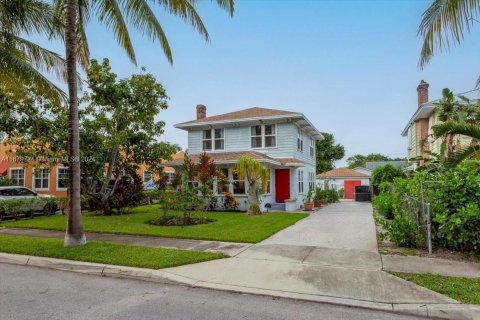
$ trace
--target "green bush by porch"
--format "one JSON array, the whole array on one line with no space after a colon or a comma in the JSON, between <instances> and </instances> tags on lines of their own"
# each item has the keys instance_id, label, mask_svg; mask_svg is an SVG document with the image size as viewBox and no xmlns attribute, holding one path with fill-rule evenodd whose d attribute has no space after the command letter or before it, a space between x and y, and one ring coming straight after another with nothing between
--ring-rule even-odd
<instances>
[{"instance_id":1,"label":"green bush by porch","mask_svg":"<svg viewBox=\"0 0 480 320\"><path fill-rule=\"evenodd\" d=\"M289 226L306 217L308 214L296 213L269 213L259 216L248 216L244 213L232 212L208 212L206 217L215 221L207 224L183 227L163 226L152 226L146 222L157 217L161 214L160 205L150 205L133 208L131 214L108 216L96 215L92 213L83 213L85 231L123 234L157 236L163 237L197 239L221 241L257 243L267 238L273 234ZM4 221L0 225L11 227L57 230L65 230L66 224L66 216L52 216L38 217L15 221Z\"/></svg>"},{"instance_id":2,"label":"green bush by porch","mask_svg":"<svg viewBox=\"0 0 480 320\"><path fill-rule=\"evenodd\" d=\"M64 248L63 239L38 238L32 237L22 236L0 235L0 252L73 260L116 265L157 269L201 262L228 257L223 254L171 249L146 247L95 241L89 242L84 246Z\"/></svg>"}]
</instances>

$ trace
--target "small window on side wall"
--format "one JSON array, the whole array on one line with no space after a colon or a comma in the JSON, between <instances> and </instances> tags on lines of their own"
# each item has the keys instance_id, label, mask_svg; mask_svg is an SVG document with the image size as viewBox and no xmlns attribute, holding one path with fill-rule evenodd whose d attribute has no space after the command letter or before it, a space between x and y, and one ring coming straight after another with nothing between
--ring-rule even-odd
<instances>
[{"instance_id":1,"label":"small window on side wall","mask_svg":"<svg viewBox=\"0 0 480 320\"><path fill-rule=\"evenodd\" d=\"M69 169L67 168L58 168L57 171L57 189L67 189L68 185L68 177Z\"/></svg>"}]
</instances>

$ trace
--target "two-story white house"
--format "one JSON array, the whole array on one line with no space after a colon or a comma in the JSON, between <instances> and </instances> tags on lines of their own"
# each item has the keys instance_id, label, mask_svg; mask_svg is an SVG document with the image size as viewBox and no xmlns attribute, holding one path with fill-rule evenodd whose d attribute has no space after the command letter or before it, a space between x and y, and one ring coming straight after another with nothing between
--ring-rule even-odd
<instances>
[{"instance_id":1,"label":"two-story white house","mask_svg":"<svg viewBox=\"0 0 480 320\"><path fill-rule=\"evenodd\" d=\"M242 155L248 155L260 162L270 169L270 179L266 193L260 198L262 210L268 202L274 210L284 208L284 201L288 199L296 199L297 209L302 206L309 188L315 188L316 156L315 141L323 138L321 134L303 114L296 112L263 108L251 108L229 113L208 117L206 115L206 107L202 105L197 105L197 119L175 125L176 128L188 131L188 152L193 162L197 162L199 156L205 151L224 172L231 182L223 190L215 185L213 190L221 197L223 192L229 191L236 197L240 204L239 209L246 210L248 206L246 193L247 183L239 179L235 172L235 166ZM182 165L182 160L178 159L165 164L169 166L177 167Z\"/></svg>"}]
</instances>

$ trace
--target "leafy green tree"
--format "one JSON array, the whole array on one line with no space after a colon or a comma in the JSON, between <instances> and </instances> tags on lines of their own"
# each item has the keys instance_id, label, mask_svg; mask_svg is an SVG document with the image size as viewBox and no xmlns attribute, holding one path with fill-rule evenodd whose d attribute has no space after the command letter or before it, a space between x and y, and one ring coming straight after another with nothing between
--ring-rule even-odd
<instances>
[{"instance_id":1,"label":"leafy green tree","mask_svg":"<svg viewBox=\"0 0 480 320\"><path fill-rule=\"evenodd\" d=\"M65 99L65 94L42 73L46 72L62 79L65 74L65 60L58 54L46 49L27 39L24 37L33 34L50 37L58 37L62 32L63 24L56 14L52 5L46 1L38 0L0 0L0 91L18 101L24 99L30 91L34 91L58 102ZM75 73L71 75L76 77Z\"/></svg>"},{"instance_id":2,"label":"leafy green tree","mask_svg":"<svg viewBox=\"0 0 480 320\"><path fill-rule=\"evenodd\" d=\"M381 183L388 182L393 182L395 178L400 177L404 177L405 175L402 170L398 167L389 164L386 165L377 167L373 170L371 178L372 182L372 186L379 187Z\"/></svg>"},{"instance_id":3,"label":"leafy green tree","mask_svg":"<svg viewBox=\"0 0 480 320\"><path fill-rule=\"evenodd\" d=\"M324 139L316 141L316 169L317 173L319 173L331 170L334 168L334 162L341 159L345 156L345 149L343 145L336 143L333 134L324 132L322 132Z\"/></svg>"},{"instance_id":4,"label":"leafy green tree","mask_svg":"<svg viewBox=\"0 0 480 320\"><path fill-rule=\"evenodd\" d=\"M240 179L246 179L248 184L247 196L249 203L248 213L251 214L258 212L253 210L258 203L258 192L257 187L260 183L262 190L266 190L269 177L269 171L263 164L252 158L248 156L242 156L239 160L236 166L237 173Z\"/></svg>"},{"instance_id":5,"label":"leafy green tree","mask_svg":"<svg viewBox=\"0 0 480 320\"><path fill-rule=\"evenodd\" d=\"M137 164L147 162L160 163L162 159L168 158L176 150L172 146L156 142L156 138L162 134L165 123L161 121L155 121L155 117L162 110L167 108L167 96L164 89L151 74L145 74L133 75L127 79L117 80L117 76L111 70L108 59L104 59L102 65L93 59L87 74L87 82L91 91L85 94L81 101L88 105L82 113L81 128L86 131L86 136L95 137L94 141L89 140L90 144L81 143L84 157L87 152L92 152L91 156L85 160L97 162L97 168L107 163L107 170L99 194L104 213L110 213L109 198L114 194L117 183L126 173L135 171ZM92 184L89 189L89 193L96 193L96 185ZM116 177L114 186L109 188L109 181L114 176ZM94 159L98 156L98 161Z\"/></svg>"},{"instance_id":6,"label":"leafy green tree","mask_svg":"<svg viewBox=\"0 0 480 320\"><path fill-rule=\"evenodd\" d=\"M434 54L436 50L441 50L446 47L448 49L451 43L460 44L463 40L465 31L470 31L473 27L475 23L478 23L477 17L480 11L480 1L476 0L434 0L428 9L423 13L421 23L418 30L418 34L422 36L423 40L423 45L421 51L421 55L419 64L422 68L427 64Z\"/></svg>"},{"instance_id":7,"label":"leafy green tree","mask_svg":"<svg viewBox=\"0 0 480 320\"><path fill-rule=\"evenodd\" d=\"M172 54L166 36L149 3L145 0L127 0L123 1L113 0L54 0L55 7L65 23L66 73L69 97L68 102L68 131L69 135L68 144L70 206L67 222L67 229L64 242L65 246L84 245L86 241L82 223L80 202L81 182L80 159L80 142L79 121L77 92L78 88L77 73L77 61L84 69L88 69L89 51L86 28L91 16L95 16L111 30L118 43L125 51L132 62L136 63L135 55L127 25L129 24L153 40L159 42L167 59L172 63ZM208 40L208 33L194 6L195 0L165 0L156 2L168 12L188 22ZM234 7L234 0L217 0L218 5L233 15Z\"/></svg>"},{"instance_id":8,"label":"leafy green tree","mask_svg":"<svg viewBox=\"0 0 480 320\"><path fill-rule=\"evenodd\" d=\"M472 139L469 145L464 147L460 147L455 151L448 155L445 162L448 167L452 167L456 166L463 161L467 159L476 160L480 160L480 125L476 124L461 122L457 122L450 120L434 126L433 130L435 137L440 137L456 135L461 135Z\"/></svg>"}]
</instances>

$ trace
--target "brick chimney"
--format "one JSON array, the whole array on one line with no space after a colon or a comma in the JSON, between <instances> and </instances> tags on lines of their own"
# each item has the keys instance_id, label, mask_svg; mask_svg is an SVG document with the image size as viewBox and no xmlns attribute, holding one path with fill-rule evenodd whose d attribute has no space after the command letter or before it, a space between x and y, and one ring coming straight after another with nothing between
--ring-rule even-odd
<instances>
[{"instance_id":1,"label":"brick chimney","mask_svg":"<svg viewBox=\"0 0 480 320\"><path fill-rule=\"evenodd\" d=\"M429 120L427 117L422 119L418 120L417 135L418 142L420 147L420 151L422 158L427 159L428 157L427 151L429 150L428 132L429 124ZM421 81L417 88L418 102L418 108L420 108L423 104L427 103L429 99L428 96L428 91L429 85L426 81L422 80ZM426 161L421 160L419 164L420 166L424 166Z\"/></svg>"},{"instance_id":2,"label":"brick chimney","mask_svg":"<svg viewBox=\"0 0 480 320\"><path fill-rule=\"evenodd\" d=\"M206 116L206 106L201 104L198 104L196 107L197 116L197 120L200 119L205 118Z\"/></svg>"},{"instance_id":3,"label":"brick chimney","mask_svg":"<svg viewBox=\"0 0 480 320\"><path fill-rule=\"evenodd\" d=\"M428 96L428 91L429 85L426 81L422 80L421 81L417 88L418 100L418 107L420 108L422 104L423 104L427 103L429 99Z\"/></svg>"}]
</instances>

